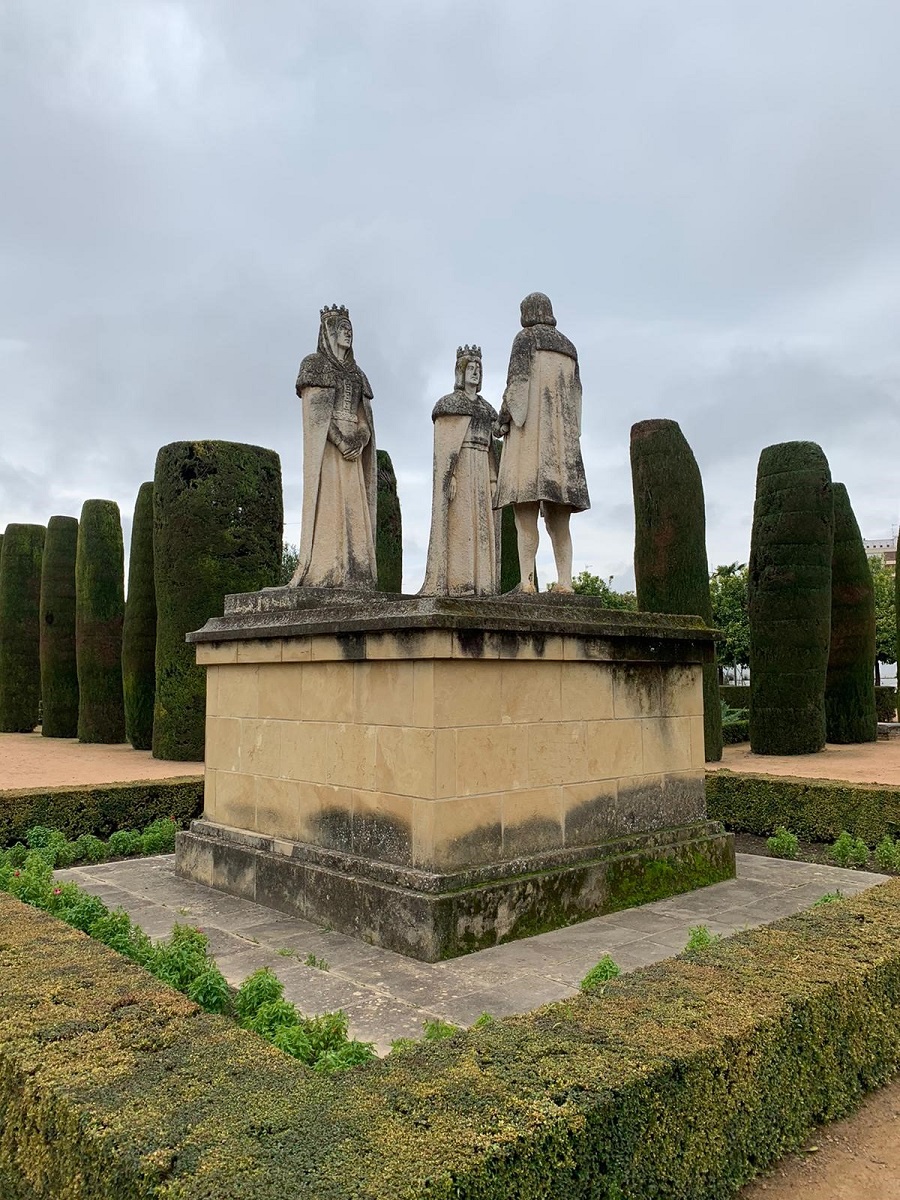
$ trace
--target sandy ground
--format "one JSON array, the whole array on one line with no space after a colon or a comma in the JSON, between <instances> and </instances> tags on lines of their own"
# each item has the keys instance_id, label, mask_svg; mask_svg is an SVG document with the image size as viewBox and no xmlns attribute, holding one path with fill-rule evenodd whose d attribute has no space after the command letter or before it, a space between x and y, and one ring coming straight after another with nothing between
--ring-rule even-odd
<instances>
[{"instance_id":1,"label":"sandy ground","mask_svg":"<svg viewBox=\"0 0 900 1200\"><path fill-rule=\"evenodd\" d=\"M741 1191L739 1200L898 1200L900 1196L900 1079L867 1098L861 1110L851 1118L824 1127L808 1140L804 1153L784 1157L769 1176L762 1177Z\"/></svg>"},{"instance_id":2,"label":"sandy ground","mask_svg":"<svg viewBox=\"0 0 900 1200\"><path fill-rule=\"evenodd\" d=\"M43 738L40 733L24 734L0 734L0 791L25 788L141 781L203 774L203 763L189 762L170 762L153 759L149 751L136 751L127 744L104 745L82 744L75 739Z\"/></svg>"},{"instance_id":3,"label":"sandy ground","mask_svg":"<svg viewBox=\"0 0 900 1200\"><path fill-rule=\"evenodd\" d=\"M752 754L747 743L725 747L721 764L707 764L707 770L727 769L743 773L748 772L771 775L788 775L803 778L816 778L857 782L900 785L900 738L857 745L828 745L820 753L794 756L769 756Z\"/></svg>"}]
</instances>

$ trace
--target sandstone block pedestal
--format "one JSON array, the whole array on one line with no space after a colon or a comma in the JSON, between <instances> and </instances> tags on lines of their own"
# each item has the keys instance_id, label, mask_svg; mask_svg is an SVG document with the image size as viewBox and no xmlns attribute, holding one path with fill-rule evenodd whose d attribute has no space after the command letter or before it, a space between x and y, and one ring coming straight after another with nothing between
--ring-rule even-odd
<instances>
[{"instance_id":1,"label":"sandstone block pedestal","mask_svg":"<svg viewBox=\"0 0 900 1200\"><path fill-rule=\"evenodd\" d=\"M310 589L275 589L227 598L225 614L190 636L207 671L207 748L204 816L178 839L177 868L182 875L430 962L733 876L733 840L706 818L701 664L710 654L712 634L694 618L613 612L583 597L418 598Z\"/></svg>"}]
</instances>

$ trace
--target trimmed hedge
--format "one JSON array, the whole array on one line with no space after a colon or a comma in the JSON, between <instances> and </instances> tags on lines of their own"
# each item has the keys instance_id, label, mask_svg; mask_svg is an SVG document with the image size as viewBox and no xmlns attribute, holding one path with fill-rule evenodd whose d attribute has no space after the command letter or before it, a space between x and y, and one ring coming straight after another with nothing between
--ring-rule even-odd
<instances>
[{"instance_id":1,"label":"trimmed hedge","mask_svg":"<svg viewBox=\"0 0 900 1200\"><path fill-rule=\"evenodd\" d=\"M376 541L377 585L380 591L398 593L402 592L402 519L395 472L388 452L377 449L377 508Z\"/></svg>"},{"instance_id":2,"label":"trimmed hedge","mask_svg":"<svg viewBox=\"0 0 900 1200\"><path fill-rule=\"evenodd\" d=\"M122 666L126 736L133 748L143 750L152 749L153 715L155 696L156 605L153 559L153 482L141 484L136 500L133 519L129 562L128 587L123 627Z\"/></svg>"},{"instance_id":3,"label":"trimmed hedge","mask_svg":"<svg viewBox=\"0 0 900 1200\"><path fill-rule=\"evenodd\" d=\"M40 606L40 657L42 713L42 736L72 738L77 737L79 698L76 653L75 618L75 570L78 534L78 520L68 516L52 516L48 523L42 562Z\"/></svg>"},{"instance_id":4,"label":"trimmed hedge","mask_svg":"<svg viewBox=\"0 0 900 1200\"><path fill-rule=\"evenodd\" d=\"M845 485L836 482L833 486L834 510L834 539L832 567L831 633L825 690L826 729L828 742L838 744L874 742L877 735L873 667L875 659L876 629L874 586L867 555Z\"/></svg>"},{"instance_id":5,"label":"trimmed hedge","mask_svg":"<svg viewBox=\"0 0 900 1200\"><path fill-rule=\"evenodd\" d=\"M676 420L652 419L632 425L630 448L635 517L634 565L638 606L641 611L699 615L710 627L713 623L706 544L705 505L701 474L692 451ZM715 658L703 665L705 760L721 760L723 739L717 665Z\"/></svg>"},{"instance_id":6,"label":"trimmed hedge","mask_svg":"<svg viewBox=\"0 0 900 1200\"><path fill-rule=\"evenodd\" d=\"M282 554L283 516L280 459L274 451L255 446L219 441L175 442L158 450L153 487L154 519L153 550L157 608L156 681L152 750L155 758L194 762L204 758L205 670L195 663L195 647L184 642L186 634L203 626L210 617L222 615L225 594L255 591L279 583Z\"/></svg>"},{"instance_id":7,"label":"trimmed hedge","mask_svg":"<svg viewBox=\"0 0 900 1200\"><path fill-rule=\"evenodd\" d=\"M831 629L832 554L834 523L831 478L827 459L819 446L810 442L787 442L764 448L759 459L752 531L748 583L753 699L750 710L750 740L754 753L776 755L802 754L822 750L826 737L824 694Z\"/></svg>"},{"instance_id":8,"label":"trimmed hedge","mask_svg":"<svg viewBox=\"0 0 900 1200\"><path fill-rule=\"evenodd\" d=\"M61 830L70 840L87 833L104 838L121 829L142 828L158 818L171 817L183 826L202 813L204 782L202 775L143 782L9 790L0 792L0 847L24 840L27 831L38 824Z\"/></svg>"},{"instance_id":9,"label":"trimmed hedge","mask_svg":"<svg viewBox=\"0 0 900 1200\"><path fill-rule=\"evenodd\" d=\"M8 896L0 897L0 1168L12 1191L35 1197L157 1196L166 1200L277 1200L296 1198L394 1200L564 1200L664 1196L669 1200L723 1200L806 1138L814 1125L850 1113L866 1091L884 1084L900 1067L900 880L821 907L608 982L601 995L580 995L520 1017L498 1020L332 1077L319 1076L223 1018L210 1015L97 942Z\"/></svg>"},{"instance_id":10,"label":"trimmed hedge","mask_svg":"<svg viewBox=\"0 0 900 1200\"><path fill-rule=\"evenodd\" d=\"M118 504L112 500L90 499L83 504L78 533L76 563L76 647L79 696L78 739L86 743L118 744L125 741L124 707L121 662L124 609L124 555L122 530Z\"/></svg>"},{"instance_id":11,"label":"trimmed hedge","mask_svg":"<svg viewBox=\"0 0 900 1200\"><path fill-rule=\"evenodd\" d=\"M40 597L42 557L46 529L38 524L13 524L7 525L0 556L0 732L32 732L38 723L40 698Z\"/></svg>"},{"instance_id":12,"label":"trimmed hedge","mask_svg":"<svg viewBox=\"0 0 900 1200\"><path fill-rule=\"evenodd\" d=\"M750 684L745 685L720 685L719 690L720 696L731 708L749 710L750 704Z\"/></svg>"},{"instance_id":13,"label":"trimmed hedge","mask_svg":"<svg viewBox=\"0 0 900 1200\"><path fill-rule=\"evenodd\" d=\"M706 774L707 809L709 818L723 822L729 830L768 836L781 824L804 839L832 843L844 829L873 847L887 834L900 834L900 789L874 784L854 784L840 781L810 780L787 776L769 776L718 770Z\"/></svg>"},{"instance_id":14,"label":"trimmed hedge","mask_svg":"<svg viewBox=\"0 0 900 1200\"><path fill-rule=\"evenodd\" d=\"M876 717L878 722L893 722L897 715L897 691L895 687L881 686L875 686Z\"/></svg>"},{"instance_id":15,"label":"trimmed hedge","mask_svg":"<svg viewBox=\"0 0 900 1200\"><path fill-rule=\"evenodd\" d=\"M745 742L749 740L749 720L742 720L727 724L722 724L723 744L737 744Z\"/></svg>"}]
</instances>

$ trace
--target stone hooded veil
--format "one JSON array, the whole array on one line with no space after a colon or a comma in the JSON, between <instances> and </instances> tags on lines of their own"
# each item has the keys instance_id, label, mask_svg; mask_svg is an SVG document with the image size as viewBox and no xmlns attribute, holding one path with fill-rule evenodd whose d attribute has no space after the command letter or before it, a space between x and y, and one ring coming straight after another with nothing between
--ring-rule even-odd
<instances>
[{"instance_id":1,"label":"stone hooded veil","mask_svg":"<svg viewBox=\"0 0 900 1200\"><path fill-rule=\"evenodd\" d=\"M298 567L291 584L310 586L375 588L377 581L375 546L377 483L375 432L371 407L372 389L349 348L342 359L338 352L337 337L341 324L350 322L346 308L322 309L317 351L302 360L295 389L302 402L304 451L302 523ZM366 442L359 457L354 462L344 459L338 446L351 443L355 437Z\"/></svg>"}]
</instances>

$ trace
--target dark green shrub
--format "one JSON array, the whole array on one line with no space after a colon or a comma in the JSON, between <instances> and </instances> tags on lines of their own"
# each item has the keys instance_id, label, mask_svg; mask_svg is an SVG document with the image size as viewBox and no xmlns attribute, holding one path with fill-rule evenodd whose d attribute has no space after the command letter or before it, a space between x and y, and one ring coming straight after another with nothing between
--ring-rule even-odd
<instances>
[{"instance_id":1,"label":"dark green shrub","mask_svg":"<svg viewBox=\"0 0 900 1200\"><path fill-rule=\"evenodd\" d=\"M129 562L128 585L123 628L122 653L122 668L126 737L135 749L148 750L152 748L153 719L155 696L156 607L153 559L153 483L148 481L139 488L134 511Z\"/></svg>"},{"instance_id":2,"label":"dark green shrub","mask_svg":"<svg viewBox=\"0 0 900 1200\"><path fill-rule=\"evenodd\" d=\"M801 754L821 750L826 736L824 695L831 629L832 548L834 524L831 480L827 461L819 445L808 442L788 442L764 448L759 460L748 579L751 643L752 701L750 711L751 750L760 754Z\"/></svg>"},{"instance_id":3,"label":"dark green shrub","mask_svg":"<svg viewBox=\"0 0 900 1200\"><path fill-rule=\"evenodd\" d=\"M159 759L198 760L204 759L205 671L195 663L195 647L185 643L185 634L203 626L210 617L222 615L225 594L255 591L278 583L282 552L283 517L280 461L275 451L236 443L210 441L173 443L159 449L154 478L154 530L153 547L157 610L156 685L152 754Z\"/></svg>"},{"instance_id":4,"label":"dark green shrub","mask_svg":"<svg viewBox=\"0 0 900 1200\"><path fill-rule=\"evenodd\" d=\"M390 456L385 450L377 449L377 511L376 552L378 587L381 591L398 593L402 591L402 519L396 477Z\"/></svg>"},{"instance_id":5,"label":"dark green shrub","mask_svg":"<svg viewBox=\"0 0 900 1200\"><path fill-rule=\"evenodd\" d=\"M720 685L719 688L720 697L732 708L749 710L750 704L750 684L744 685Z\"/></svg>"},{"instance_id":6,"label":"dark green shrub","mask_svg":"<svg viewBox=\"0 0 900 1200\"><path fill-rule=\"evenodd\" d=\"M72 516L53 516L48 523L42 562L40 602L40 654L42 721L42 736L72 738L77 737L79 697L76 655L75 606L75 570L78 534L78 520Z\"/></svg>"},{"instance_id":7,"label":"dark green shrub","mask_svg":"<svg viewBox=\"0 0 900 1200\"><path fill-rule=\"evenodd\" d=\"M38 722L40 697L40 596L42 557L45 533L44 526L28 524L9 524L6 529L0 554L0 732L32 732Z\"/></svg>"},{"instance_id":8,"label":"dark green shrub","mask_svg":"<svg viewBox=\"0 0 900 1200\"><path fill-rule=\"evenodd\" d=\"M140 845L142 853L149 855L170 853L174 852L178 824L170 818L160 818L148 825L141 835Z\"/></svg>"},{"instance_id":9,"label":"dark green shrub","mask_svg":"<svg viewBox=\"0 0 900 1200\"><path fill-rule=\"evenodd\" d=\"M863 743L877 740L873 669L876 652L875 600L871 569L856 519L852 509L846 487L836 482L833 486L834 510L834 541L832 561L831 633L825 690L826 734L828 741L834 743Z\"/></svg>"},{"instance_id":10,"label":"dark green shrub","mask_svg":"<svg viewBox=\"0 0 900 1200\"><path fill-rule=\"evenodd\" d=\"M631 426L631 461L635 516L635 545L634 560L637 600L640 611L689 614L701 617L709 626L713 623L705 533L705 504L700 470L678 423L671 420L646 420ZM718 761L722 756L722 733L717 664L714 657L703 665L705 760Z\"/></svg>"},{"instance_id":11,"label":"dark green shrub","mask_svg":"<svg viewBox=\"0 0 900 1200\"><path fill-rule=\"evenodd\" d=\"M749 740L749 719L744 719L731 722L727 725L723 725L722 729L723 737L723 743L727 745L734 744L739 744Z\"/></svg>"},{"instance_id":12,"label":"dark green shrub","mask_svg":"<svg viewBox=\"0 0 900 1200\"><path fill-rule=\"evenodd\" d=\"M88 743L122 743L125 739L121 652L124 609L124 565L122 532L118 506L114 501L93 499L84 502L78 533L76 564L76 650L79 693L78 739Z\"/></svg>"},{"instance_id":13,"label":"dark green shrub","mask_svg":"<svg viewBox=\"0 0 900 1200\"><path fill-rule=\"evenodd\" d=\"M878 722L894 722L897 716L897 691L895 687L875 686L876 717Z\"/></svg>"}]
</instances>

